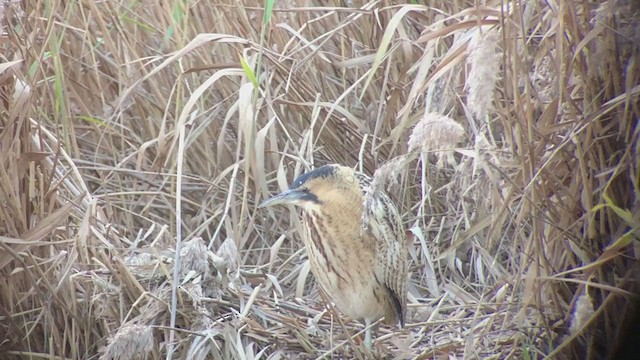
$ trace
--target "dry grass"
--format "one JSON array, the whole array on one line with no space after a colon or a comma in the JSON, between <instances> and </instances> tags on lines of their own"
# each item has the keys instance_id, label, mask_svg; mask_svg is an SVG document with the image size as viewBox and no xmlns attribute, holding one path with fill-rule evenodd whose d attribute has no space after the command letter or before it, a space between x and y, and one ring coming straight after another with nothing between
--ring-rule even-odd
<instances>
[{"instance_id":1,"label":"dry grass","mask_svg":"<svg viewBox=\"0 0 640 360\"><path fill-rule=\"evenodd\" d=\"M375 344L380 358L601 358L613 351L628 325L639 288L640 158L638 147L640 106L640 7L633 1L611 0L600 5L585 1L428 1L428 7L383 1L278 1L266 17L260 1L0 1L0 343L2 358L93 359L167 358L218 359L360 357L361 324L328 312L316 289L301 244L297 217L282 209L258 211L255 206L309 166L337 162L377 173L376 186L388 187L415 236L412 244L408 323L405 330L379 327Z\"/></svg>"}]
</instances>

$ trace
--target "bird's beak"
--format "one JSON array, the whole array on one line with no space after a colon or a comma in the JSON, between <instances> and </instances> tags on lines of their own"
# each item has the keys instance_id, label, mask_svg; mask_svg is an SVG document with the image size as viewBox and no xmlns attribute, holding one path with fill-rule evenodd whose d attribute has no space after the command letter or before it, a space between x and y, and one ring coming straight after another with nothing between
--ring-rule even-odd
<instances>
[{"instance_id":1,"label":"bird's beak","mask_svg":"<svg viewBox=\"0 0 640 360\"><path fill-rule=\"evenodd\" d=\"M305 200L307 193L303 191L296 189L290 189L281 193L262 202L257 208L262 208L275 205L284 204L295 204Z\"/></svg>"}]
</instances>

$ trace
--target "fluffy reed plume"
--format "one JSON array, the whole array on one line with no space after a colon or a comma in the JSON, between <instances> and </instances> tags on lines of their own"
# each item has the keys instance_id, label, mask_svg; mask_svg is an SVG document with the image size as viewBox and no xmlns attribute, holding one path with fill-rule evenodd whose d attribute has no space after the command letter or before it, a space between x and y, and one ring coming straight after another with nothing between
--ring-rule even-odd
<instances>
[{"instance_id":1,"label":"fluffy reed plume","mask_svg":"<svg viewBox=\"0 0 640 360\"><path fill-rule=\"evenodd\" d=\"M452 119L446 116L434 113L426 113L419 123L415 126L408 140L409 151L422 150L420 151L442 150L456 146L462 140L465 133L463 127L458 123Z\"/></svg>"},{"instance_id":2,"label":"fluffy reed plume","mask_svg":"<svg viewBox=\"0 0 640 360\"><path fill-rule=\"evenodd\" d=\"M576 302L572 316L570 321L570 325L569 332L573 334L577 333L589 320L593 316L594 312L593 304L591 299L589 295L585 291L582 295L581 294Z\"/></svg>"},{"instance_id":3,"label":"fluffy reed plume","mask_svg":"<svg viewBox=\"0 0 640 360\"><path fill-rule=\"evenodd\" d=\"M376 170L373 176L370 187L374 191L382 190L386 188L388 190L391 187L398 184L398 178L400 173L403 169L406 158L405 156L401 156L391 160L387 162ZM385 184L389 184L386 186L385 188Z\"/></svg>"},{"instance_id":4,"label":"fluffy reed plume","mask_svg":"<svg viewBox=\"0 0 640 360\"><path fill-rule=\"evenodd\" d=\"M452 155L450 150L446 150L455 146L464 139L465 131L461 125L449 117L435 113L426 113L418 124L413 129L408 141L409 151L433 152L439 159L439 164L444 160Z\"/></svg>"},{"instance_id":5,"label":"fluffy reed plume","mask_svg":"<svg viewBox=\"0 0 640 360\"><path fill-rule=\"evenodd\" d=\"M469 49L469 55L467 61L470 67L466 83L468 92L467 101L467 105L470 111L478 118L483 118L493 109L494 89L496 83L499 77L500 69L500 55L498 46L499 32L495 30L489 30L487 31L477 31L471 39Z\"/></svg>"},{"instance_id":6,"label":"fluffy reed plume","mask_svg":"<svg viewBox=\"0 0 640 360\"><path fill-rule=\"evenodd\" d=\"M181 250L181 256L180 271L183 277L192 271L198 275L209 274L208 250L205 243L202 238L198 237L185 242Z\"/></svg>"},{"instance_id":7,"label":"fluffy reed plume","mask_svg":"<svg viewBox=\"0 0 640 360\"><path fill-rule=\"evenodd\" d=\"M147 357L152 350L153 342L153 332L151 326L141 325L123 325L118 331L109 341L100 359L103 360L120 360L143 359Z\"/></svg>"}]
</instances>

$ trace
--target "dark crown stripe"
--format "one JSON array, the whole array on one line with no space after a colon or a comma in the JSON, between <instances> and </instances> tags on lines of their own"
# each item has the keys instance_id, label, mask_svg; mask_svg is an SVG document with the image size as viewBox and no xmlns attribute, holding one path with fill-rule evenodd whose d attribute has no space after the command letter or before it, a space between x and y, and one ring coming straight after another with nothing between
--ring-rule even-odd
<instances>
[{"instance_id":1,"label":"dark crown stripe","mask_svg":"<svg viewBox=\"0 0 640 360\"><path fill-rule=\"evenodd\" d=\"M325 178L334 175L336 171L336 167L333 165L325 165L303 174L296 178L290 187L290 189L294 189L298 188L307 182L312 179L319 178Z\"/></svg>"}]
</instances>

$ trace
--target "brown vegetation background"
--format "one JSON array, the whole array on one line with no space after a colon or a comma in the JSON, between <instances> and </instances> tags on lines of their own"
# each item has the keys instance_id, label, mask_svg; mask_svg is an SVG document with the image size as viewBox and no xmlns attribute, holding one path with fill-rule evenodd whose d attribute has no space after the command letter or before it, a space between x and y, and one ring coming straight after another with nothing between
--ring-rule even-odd
<instances>
[{"instance_id":1,"label":"brown vegetation background","mask_svg":"<svg viewBox=\"0 0 640 360\"><path fill-rule=\"evenodd\" d=\"M128 359L139 358L222 359L362 357L361 324L326 309L311 276L295 213L285 208L259 211L255 206L308 168L332 162L359 167L392 195L412 232L408 324L404 330L380 326L376 332L375 348L381 358L604 358L620 345L637 306L640 210L638 131L640 84L640 6L634 1L376 1L266 1L225 1L43 1L0 0L0 353L3 359Z\"/></svg>"}]
</instances>

